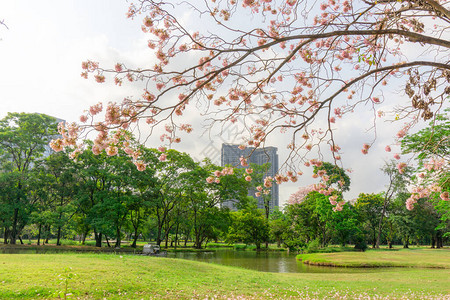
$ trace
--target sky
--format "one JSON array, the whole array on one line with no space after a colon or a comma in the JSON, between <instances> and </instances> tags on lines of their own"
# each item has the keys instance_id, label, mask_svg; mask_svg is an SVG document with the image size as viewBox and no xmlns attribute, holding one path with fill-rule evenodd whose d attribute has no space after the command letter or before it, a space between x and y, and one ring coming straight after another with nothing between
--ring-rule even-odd
<instances>
[{"instance_id":1,"label":"sky","mask_svg":"<svg viewBox=\"0 0 450 300\"><path fill-rule=\"evenodd\" d=\"M70 122L77 121L84 110L99 102L121 101L124 97L143 94L140 87L127 86L119 87L109 83L99 84L94 81L81 78L81 62L89 59L100 62L103 66L112 66L119 61L141 66L152 65L153 57L147 46L147 39L140 29L141 23L126 18L128 3L124 0L66 0L62 1L50 0L31 1L4 0L0 1L0 20L4 20L9 29L0 26L0 119L10 112L44 113ZM373 118L370 112L363 111L341 121L337 133L339 144L345 151L342 156L345 167L353 170L350 176L352 182L350 191L344 196L348 200L356 198L359 193L377 193L383 191L388 182L380 170L384 163L393 156L384 152L384 146L393 144L393 134L402 124L378 123L375 142L367 156L360 153L363 142L372 143L375 138L374 131L369 131L371 123L366 120ZM202 160L207 153L213 161L220 162L219 151L222 142L233 142L232 135L214 136L200 136L203 130L198 130L194 138L176 148L189 154L197 160ZM297 183L283 184L280 188L280 206L300 187L315 183L309 170ZM279 148L280 163L287 157L286 141L274 138L271 145ZM156 147L155 141L151 139L146 145L150 147ZM398 146L393 146L393 152L399 152Z\"/></svg>"}]
</instances>

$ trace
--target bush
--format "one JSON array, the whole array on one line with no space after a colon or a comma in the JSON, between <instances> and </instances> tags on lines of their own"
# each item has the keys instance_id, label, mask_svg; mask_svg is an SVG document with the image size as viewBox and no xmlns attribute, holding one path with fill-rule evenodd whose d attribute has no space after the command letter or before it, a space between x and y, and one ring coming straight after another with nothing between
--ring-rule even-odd
<instances>
[{"instance_id":1,"label":"bush","mask_svg":"<svg viewBox=\"0 0 450 300\"><path fill-rule=\"evenodd\" d=\"M355 236L354 239L355 246L353 247L356 249L364 252L368 248L365 237L363 234L359 234Z\"/></svg>"},{"instance_id":2,"label":"bush","mask_svg":"<svg viewBox=\"0 0 450 300\"><path fill-rule=\"evenodd\" d=\"M306 251L308 253L313 253L318 251L320 247L320 243L318 239L315 239L311 241L307 244Z\"/></svg>"}]
</instances>

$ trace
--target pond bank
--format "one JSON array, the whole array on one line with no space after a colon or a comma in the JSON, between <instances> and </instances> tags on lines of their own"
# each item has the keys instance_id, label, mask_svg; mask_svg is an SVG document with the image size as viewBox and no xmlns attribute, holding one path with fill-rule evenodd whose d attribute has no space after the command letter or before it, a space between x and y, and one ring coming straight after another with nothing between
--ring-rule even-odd
<instances>
[{"instance_id":1,"label":"pond bank","mask_svg":"<svg viewBox=\"0 0 450 300\"><path fill-rule=\"evenodd\" d=\"M327 253L300 254L295 258L305 264L311 265L333 267L356 268L390 268L394 267L399 268L427 268L450 269L450 248L444 248L440 249L407 249L388 251L390 250L369 250L365 252L349 252Z\"/></svg>"}]
</instances>

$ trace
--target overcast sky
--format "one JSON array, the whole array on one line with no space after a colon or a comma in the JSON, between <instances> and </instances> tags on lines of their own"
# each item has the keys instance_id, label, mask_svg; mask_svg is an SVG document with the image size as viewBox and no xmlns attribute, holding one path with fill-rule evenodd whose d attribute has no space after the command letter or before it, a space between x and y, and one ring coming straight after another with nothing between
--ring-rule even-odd
<instances>
[{"instance_id":1,"label":"overcast sky","mask_svg":"<svg viewBox=\"0 0 450 300\"><path fill-rule=\"evenodd\" d=\"M0 5L0 20L4 20L9 29L0 27L0 117L4 117L7 112L39 112L70 121L77 121L83 110L100 101L121 101L125 96L140 95L143 91L131 86L117 87L108 83L100 84L81 78L81 62L87 59L98 61L104 66L112 66L117 62L127 62L142 66L153 60L151 53L147 47L147 39L140 29L141 23L126 18L128 3L124 0L77 0L51 1L47 0L33 1L1 0ZM384 147L393 142L394 127L390 124L378 123L377 140L368 155L362 155L360 151L363 142L372 143L374 136L374 132L366 133L371 124L366 121L374 116L369 112L353 115L345 120L340 121L337 136L340 141L339 145L344 149L343 160L345 167L353 169L351 191L345 195L348 201L362 192L370 193L382 191L387 183L380 170L384 160L389 160L393 156L384 152ZM196 138L197 136L176 149L187 152L200 161L207 151L213 160L218 161L218 154L213 148L219 149L222 141L232 142L231 137ZM284 203L297 188L316 182L307 173L297 183L282 185L280 189L280 204ZM286 158L286 142L275 140L271 146L279 147L280 162ZM393 147L395 153L400 149ZM149 143L150 147L159 146Z\"/></svg>"}]
</instances>

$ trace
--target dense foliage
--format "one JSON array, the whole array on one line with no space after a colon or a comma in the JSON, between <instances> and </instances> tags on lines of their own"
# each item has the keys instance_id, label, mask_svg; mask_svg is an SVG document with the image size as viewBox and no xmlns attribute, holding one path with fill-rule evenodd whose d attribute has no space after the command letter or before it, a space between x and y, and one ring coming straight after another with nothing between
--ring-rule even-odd
<instances>
[{"instance_id":1,"label":"dense foliage","mask_svg":"<svg viewBox=\"0 0 450 300\"><path fill-rule=\"evenodd\" d=\"M69 159L70 153L46 151L45 145L56 133L56 125L53 118L35 114L9 114L0 124L0 142L4 146L0 154L0 227L4 242L14 244L18 238L22 243L24 236L37 239L38 244L47 243L49 238L56 238L59 246L62 238L77 239L83 244L87 238L95 239L95 245L101 247L105 244L120 248L126 239L134 248L138 239L176 247L192 241L195 248L203 248L208 241L242 242L256 245L257 249L270 242L292 249L313 251L330 244L351 245L363 250L370 244L374 247L381 242L390 245L402 243L405 248L411 243L430 244L434 247L443 247L450 229L443 201L435 201L431 198L422 198L417 201L414 210L408 210L403 204L410 195L406 188L408 172L401 172L392 164L387 164L383 169L392 182L381 194L362 194L353 202L344 201L341 193L325 194L317 187L301 188L283 210L258 210L255 198L248 196L263 179L254 174L254 182L246 181L247 173L244 169L223 168L213 165L210 161L196 162L187 154L172 150L139 147L141 158L147 167L139 171L122 150L114 155L87 150L79 154L76 160ZM316 163L315 174L329 176L328 185L339 184L346 190L350 187L350 179L344 171L326 162ZM209 183L210 173L219 170L229 175ZM224 203L233 199L239 211L231 211ZM341 209L337 211L333 201L338 202Z\"/></svg>"}]
</instances>

